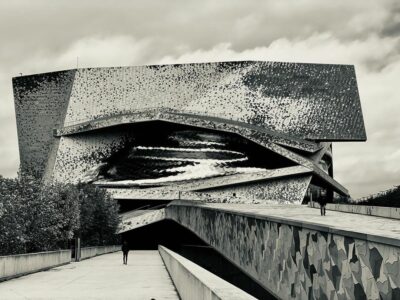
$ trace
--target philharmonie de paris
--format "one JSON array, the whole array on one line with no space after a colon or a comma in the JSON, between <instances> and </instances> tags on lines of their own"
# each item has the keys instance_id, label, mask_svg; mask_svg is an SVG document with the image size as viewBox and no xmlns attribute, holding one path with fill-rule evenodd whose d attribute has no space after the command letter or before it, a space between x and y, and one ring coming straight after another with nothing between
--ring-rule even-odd
<instances>
[{"instance_id":1,"label":"philharmonie de paris","mask_svg":"<svg viewBox=\"0 0 400 300\"><path fill-rule=\"evenodd\" d=\"M350 299L362 295L368 297L375 292L395 295L400 286L400 274L394 276L392 255L399 252L399 246L368 233L368 224L363 228L365 235L346 225L346 217L328 225L330 211L324 218L310 204L323 202L328 203L350 198L349 191L335 179L334 144L341 142L362 142L367 140L354 65L342 65L252 61L223 62L96 68L85 68L15 77L13 81L21 169L38 173L44 183L90 183L108 191L119 204L121 221L119 233L132 249L158 249L178 290L174 277L179 270L168 266L179 260L202 267L257 297L265 292L275 298L328 299Z\"/></svg>"}]
</instances>

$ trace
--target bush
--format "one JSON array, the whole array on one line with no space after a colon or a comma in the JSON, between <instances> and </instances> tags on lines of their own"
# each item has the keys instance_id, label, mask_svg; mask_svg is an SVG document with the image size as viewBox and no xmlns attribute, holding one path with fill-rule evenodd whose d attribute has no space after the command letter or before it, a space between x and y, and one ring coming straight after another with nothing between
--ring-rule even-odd
<instances>
[{"instance_id":1,"label":"bush","mask_svg":"<svg viewBox=\"0 0 400 300\"><path fill-rule=\"evenodd\" d=\"M77 186L68 184L62 184L42 185L40 180L31 175L25 174L18 179L7 179L0 176L0 255L16 254L52 250L69 247L70 241L77 236L81 237L83 245L103 245L113 243L117 241L116 231L119 223L117 203L110 198L106 191L87 184L81 184Z\"/></svg>"}]
</instances>

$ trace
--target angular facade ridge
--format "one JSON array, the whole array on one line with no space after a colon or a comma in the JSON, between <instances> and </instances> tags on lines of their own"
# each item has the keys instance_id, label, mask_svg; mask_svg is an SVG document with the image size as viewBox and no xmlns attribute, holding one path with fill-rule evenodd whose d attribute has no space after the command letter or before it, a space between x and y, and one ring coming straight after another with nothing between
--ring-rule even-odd
<instances>
[{"instance_id":1,"label":"angular facade ridge","mask_svg":"<svg viewBox=\"0 0 400 300\"><path fill-rule=\"evenodd\" d=\"M47 165L50 152L56 152L57 144L55 141L53 134L54 129L63 125L76 70L46 73L37 75L23 76L13 78L13 85L18 136L20 157L20 166L23 171L32 171L43 177Z\"/></svg>"}]
</instances>

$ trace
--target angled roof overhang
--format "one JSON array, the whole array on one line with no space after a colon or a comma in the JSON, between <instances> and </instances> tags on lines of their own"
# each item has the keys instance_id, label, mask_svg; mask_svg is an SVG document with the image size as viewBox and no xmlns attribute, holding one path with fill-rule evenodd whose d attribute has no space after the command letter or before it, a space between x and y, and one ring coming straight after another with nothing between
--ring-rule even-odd
<instances>
[{"instance_id":1,"label":"angled roof overhang","mask_svg":"<svg viewBox=\"0 0 400 300\"><path fill-rule=\"evenodd\" d=\"M240 62L227 62L107 68L78 69L75 73L74 80L69 99L63 127L109 117L149 110L172 110L182 114L194 115L210 118L222 119L228 122L237 122L303 140L330 141L365 141L366 136L354 68L350 65L338 65L270 62L242 61Z\"/></svg>"}]
</instances>

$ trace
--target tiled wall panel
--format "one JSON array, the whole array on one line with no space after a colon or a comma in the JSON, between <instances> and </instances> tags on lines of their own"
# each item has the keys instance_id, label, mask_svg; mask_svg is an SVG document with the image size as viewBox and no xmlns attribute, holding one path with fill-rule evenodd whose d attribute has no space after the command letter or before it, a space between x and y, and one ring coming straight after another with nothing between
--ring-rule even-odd
<instances>
[{"instance_id":1,"label":"tiled wall panel","mask_svg":"<svg viewBox=\"0 0 400 300\"><path fill-rule=\"evenodd\" d=\"M298 227L238 213L232 213L193 206L174 205L166 207L166 217L173 220L188 228L208 243L271 291L283 299L400 299L400 248L395 246L371 242L366 240Z\"/></svg>"}]
</instances>

